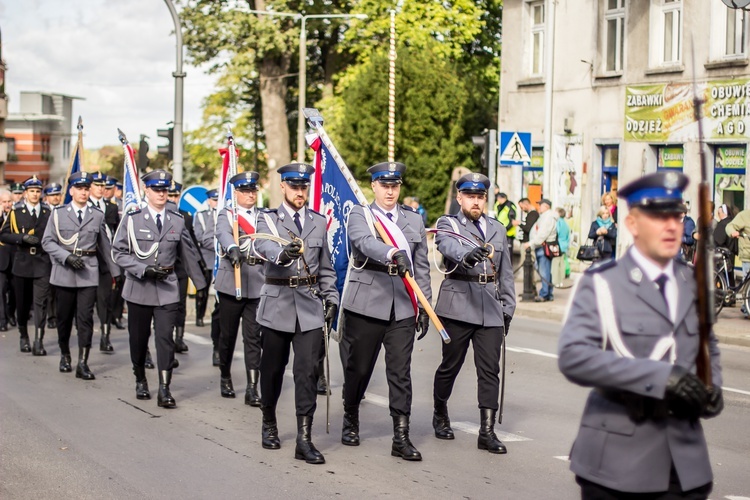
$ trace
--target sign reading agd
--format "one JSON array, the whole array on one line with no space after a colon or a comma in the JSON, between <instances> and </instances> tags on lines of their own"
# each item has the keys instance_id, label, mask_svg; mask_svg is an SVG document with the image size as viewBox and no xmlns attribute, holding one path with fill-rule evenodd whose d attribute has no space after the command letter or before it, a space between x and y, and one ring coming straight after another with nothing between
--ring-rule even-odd
<instances>
[{"instance_id":1,"label":"sign reading agd","mask_svg":"<svg viewBox=\"0 0 750 500\"><path fill-rule=\"evenodd\" d=\"M693 141L698 139L698 128L695 120L693 99L694 95L692 82L647 85L627 86L626 91L624 136L626 141L663 142L664 143ZM744 140L750 137L750 79L701 82L696 85L699 96L703 103L702 112L705 139L733 139Z\"/></svg>"}]
</instances>

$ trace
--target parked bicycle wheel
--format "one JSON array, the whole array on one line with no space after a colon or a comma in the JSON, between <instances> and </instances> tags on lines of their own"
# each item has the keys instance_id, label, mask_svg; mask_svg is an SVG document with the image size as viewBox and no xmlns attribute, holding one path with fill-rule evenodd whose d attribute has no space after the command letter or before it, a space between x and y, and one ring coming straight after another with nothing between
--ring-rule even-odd
<instances>
[{"instance_id":1,"label":"parked bicycle wheel","mask_svg":"<svg viewBox=\"0 0 750 500\"><path fill-rule=\"evenodd\" d=\"M714 278L715 296L715 313L717 316L724 307L726 298L731 294L727 281L721 269L715 272Z\"/></svg>"}]
</instances>

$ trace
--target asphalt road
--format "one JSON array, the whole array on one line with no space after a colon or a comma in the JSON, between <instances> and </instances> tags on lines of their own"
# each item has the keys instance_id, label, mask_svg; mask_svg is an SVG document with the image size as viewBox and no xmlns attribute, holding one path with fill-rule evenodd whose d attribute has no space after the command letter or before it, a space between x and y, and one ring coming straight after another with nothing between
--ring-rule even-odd
<instances>
[{"instance_id":1,"label":"asphalt road","mask_svg":"<svg viewBox=\"0 0 750 500\"><path fill-rule=\"evenodd\" d=\"M314 466L294 459L295 422L292 378L287 376L278 411L282 449L273 452L260 447L260 410L243 405L245 378L239 343L233 368L237 400L220 398L218 369L211 366L211 348L207 328L188 327L189 354L179 355L181 365L175 372L171 389L179 408L167 410L156 407L157 374L147 370L154 400L136 401L125 331L113 332L114 356L92 352L90 366L98 378L88 383L57 371L59 351L53 340L47 342L48 357L19 353L16 329L0 337L0 499L68 497L85 498L353 498L446 498L571 499L580 497L566 459L575 435L587 390L568 383L557 370L555 354L559 325L545 321L516 319L508 343L507 387L503 424L495 427L510 453L496 456L475 448L479 414L476 402L476 382L471 352L448 405L457 439L448 442L435 439L431 428L433 375L440 358L440 337L433 332L417 344L413 359L414 394L411 439L424 456L423 462L411 463L390 456L392 428L387 406L387 387L381 359L361 409L361 446L341 446L341 373L336 344L332 342L331 434L325 434L325 397L319 397L312 439L326 458L326 465ZM714 498L750 498L750 348L723 346L726 408L720 418L705 422L715 476Z\"/></svg>"}]
</instances>

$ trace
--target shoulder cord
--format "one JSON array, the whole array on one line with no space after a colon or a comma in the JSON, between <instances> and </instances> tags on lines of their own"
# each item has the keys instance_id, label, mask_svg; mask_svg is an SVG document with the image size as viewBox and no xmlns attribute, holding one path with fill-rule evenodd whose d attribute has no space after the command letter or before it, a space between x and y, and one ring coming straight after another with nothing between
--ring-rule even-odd
<instances>
[{"instance_id":1,"label":"shoulder cord","mask_svg":"<svg viewBox=\"0 0 750 500\"><path fill-rule=\"evenodd\" d=\"M62 237L59 230L59 223L58 210L53 210L53 218L55 229L56 235L61 244L68 246L72 246L74 251L78 248L77 247L79 237L79 233L77 231L71 238L67 239Z\"/></svg>"},{"instance_id":2,"label":"shoulder cord","mask_svg":"<svg viewBox=\"0 0 750 500\"><path fill-rule=\"evenodd\" d=\"M623 342L619 329L617 326L614 311L614 305L609 285L603 277L599 274L595 274L593 278L597 304L601 321L602 339L602 349L606 349L607 343L609 342L614 352L620 357L634 359L635 357ZM674 364L676 357L676 348L673 331L669 336L661 338L654 347L648 359L657 361L662 360L667 353L669 353L669 363Z\"/></svg>"},{"instance_id":3,"label":"shoulder cord","mask_svg":"<svg viewBox=\"0 0 750 500\"><path fill-rule=\"evenodd\" d=\"M363 213L367 223L367 225L373 237L377 239L377 236L374 227L374 223L372 214L369 208L363 206ZM352 269L359 270L363 269L369 260L369 257L363 255L365 259L360 267L355 266L354 262L351 258L351 250L349 247L348 251L349 261ZM346 222L347 230L347 236L348 234L348 217Z\"/></svg>"},{"instance_id":4,"label":"shoulder cord","mask_svg":"<svg viewBox=\"0 0 750 500\"><path fill-rule=\"evenodd\" d=\"M138 245L134 230L132 216L129 216L127 224L129 251L137 256L141 260L145 260L149 258L153 255L158 256L158 248L159 244L158 242L154 242L148 251L142 251Z\"/></svg>"},{"instance_id":5,"label":"shoulder cord","mask_svg":"<svg viewBox=\"0 0 750 500\"><path fill-rule=\"evenodd\" d=\"M433 262L436 268L440 273L444 275L448 275L452 273L458 269L458 263L456 263L454 268L450 270L443 270L438 262L437 257L438 252L436 242L436 238L433 238L432 245L433 249L432 253L433 257ZM455 221L450 217L440 217L446 219L451 225L454 232L459 233L459 229ZM457 239L458 243L463 247L463 242ZM437 228L437 221L436 226Z\"/></svg>"}]
</instances>

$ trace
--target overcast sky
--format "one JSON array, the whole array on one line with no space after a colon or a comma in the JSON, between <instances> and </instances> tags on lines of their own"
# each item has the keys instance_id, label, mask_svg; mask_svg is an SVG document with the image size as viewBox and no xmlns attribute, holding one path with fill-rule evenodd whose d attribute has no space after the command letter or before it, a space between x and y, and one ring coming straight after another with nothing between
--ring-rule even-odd
<instances>
[{"instance_id":1,"label":"overcast sky","mask_svg":"<svg viewBox=\"0 0 750 500\"><path fill-rule=\"evenodd\" d=\"M9 113L19 112L20 91L41 91L65 94L85 98L73 104L74 122L80 114L84 124L84 146L88 149L117 143L117 127L121 128L131 142L136 143L141 133L150 136L151 149L164 140L156 137L156 129L163 128L174 118L174 77L176 52L173 21L164 0L0 0L0 29L2 33L2 56L7 65L6 92L9 96ZM206 75L202 69L184 64L183 69L186 73L184 92L184 130L200 125L202 99L211 92L214 78Z\"/></svg>"}]
</instances>

